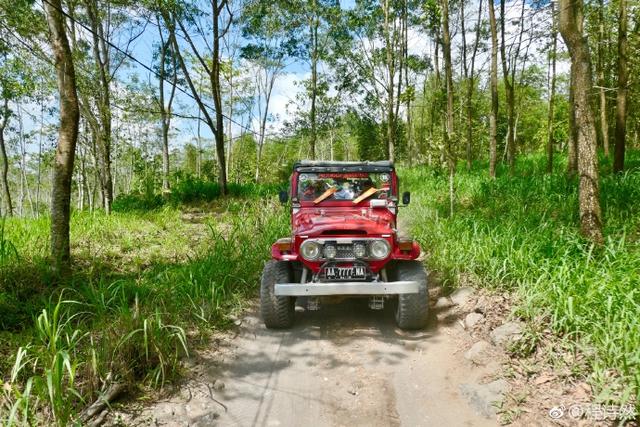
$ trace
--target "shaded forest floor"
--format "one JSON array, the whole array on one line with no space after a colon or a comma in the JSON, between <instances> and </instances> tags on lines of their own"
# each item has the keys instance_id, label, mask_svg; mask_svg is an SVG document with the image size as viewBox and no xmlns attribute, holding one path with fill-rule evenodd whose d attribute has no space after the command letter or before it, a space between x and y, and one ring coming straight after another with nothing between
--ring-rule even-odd
<instances>
[{"instance_id":1,"label":"shaded forest floor","mask_svg":"<svg viewBox=\"0 0 640 427\"><path fill-rule=\"evenodd\" d=\"M0 238L0 419L13 414L16 420L42 423L55 419L62 424L76 417L79 411L117 383L126 385L125 390L139 397L186 373L183 361L210 341L212 332L232 325L249 298L255 297L260 274L273 240L289 234L288 216L276 200L274 189L236 189L237 196L205 203L195 200L204 189L193 189L187 198L171 202L128 195L113 215L75 213L71 224L75 267L72 279L62 282L51 275L48 264L48 220L8 219ZM412 191L413 203L399 214L410 219L413 233L425 249L430 270L438 272L444 295L461 286L473 286L511 299L508 317L525 325L521 338L507 349L513 362L508 369L511 380L524 392L509 395L501 416L505 422L527 418L522 409L560 400L539 394L545 390L583 390L585 400L602 403L637 405L640 380L640 348L638 268L640 264L640 155L631 151L626 175L614 176L604 167L601 190L607 241L603 247L593 248L578 235L577 179L565 177L562 161L553 176L544 175L544 158L532 156L520 159L514 178L502 171L495 182L487 177L487 166L479 163L470 172L460 168L456 178L455 214L450 218L446 172L423 167L399 170L403 189Z\"/></svg>"}]
</instances>

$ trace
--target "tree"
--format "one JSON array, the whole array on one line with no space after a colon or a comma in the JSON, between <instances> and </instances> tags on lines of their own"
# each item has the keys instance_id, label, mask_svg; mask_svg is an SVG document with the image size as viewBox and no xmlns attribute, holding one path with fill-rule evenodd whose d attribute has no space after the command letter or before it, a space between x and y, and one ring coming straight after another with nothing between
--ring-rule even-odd
<instances>
[{"instance_id":1,"label":"tree","mask_svg":"<svg viewBox=\"0 0 640 427\"><path fill-rule=\"evenodd\" d=\"M165 39L160 17L156 15L156 19L160 41L158 52L158 64L157 68L158 76L158 97L157 101L161 118L162 146L162 188L163 192L169 191L170 187L169 179L170 169L169 146L169 132L172 114L172 105L175 97L176 89L178 82L178 74L176 57L173 53L170 40ZM165 90L165 85L168 81L170 85L168 99L166 99Z\"/></svg>"},{"instance_id":2,"label":"tree","mask_svg":"<svg viewBox=\"0 0 640 427\"><path fill-rule=\"evenodd\" d=\"M394 160L398 143L399 116L398 111L400 105L405 64L403 60L404 30L404 5L402 1L385 0L380 3L368 0L355 3L356 7L344 13L342 26L346 34L338 52L340 58L336 61L342 87L355 97L362 114L368 115L371 119L385 123L387 159Z\"/></svg>"},{"instance_id":3,"label":"tree","mask_svg":"<svg viewBox=\"0 0 640 427\"><path fill-rule=\"evenodd\" d=\"M66 32L65 17L60 0L46 0L44 6L50 33L49 40L54 56L59 95L60 122L54 167L53 186L51 201L51 249L55 267L58 272L65 272L70 266L70 238L69 233L71 190L76 143L78 134L79 116L79 106L76 88L76 79L73 58Z\"/></svg>"},{"instance_id":4,"label":"tree","mask_svg":"<svg viewBox=\"0 0 640 427\"><path fill-rule=\"evenodd\" d=\"M218 180L222 194L227 195L227 185L224 128L224 116L222 103L221 72L221 52L220 41L233 21L229 18L221 29L220 25L224 12L231 14L227 0L210 2L211 9L209 14L205 14L187 4L180 2L169 2L160 4L156 12L160 14L168 31L168 37L184 78L188 85L193 99L197 104L204 121L214 135L215 147L218 169ZM213 116L201 90L197 88L192 76L193 70L188 67L185 55L193 56L198 66L202 68L208 79L210 94L214 101ZM188 48L181 47L177 39L177 28L187 44ZM205 31L205 23L199 20L206 20L211 23L211 33ZM196 34L191 34L187 25L194 27ZM196 43L195 37L200 38L201 43ZM211 37L211 43L207 40Z\"/></svg>"},{"instance_id":5,"label":"tree","mask_svg":"<svg viewBox=\"0 0 640 427\"><path fill-rule=\"evenodd\" d=\"M555 5L552 1L551 6L552 25L551 38L551 46L552 46L549 58L550 66L550 83L548 107L547 134L547 144L546 148L547 156L547 173L551 174L553 171L553 163L554 147L555 143L554 138L554 105L556 93L556 67L557 45L557 30L555 12Z\"/></svg>"},{"instance_id":6,"label":"tree","mask_svg":"<svg viewBox=\"0 0 640 427\"><path fill-rule=\"evenodd\" d=\"M17 117L19 123L23 122L20 112L16 113L10 107L10 103L17 106L20 101L31 94L35 89L34 72L28 62L22 58L25 54L22 49L16 49L0 41L0 155L2 163L1 180L2 191L5 205L5 214L12 217L14 210L8 177L10 164L5 133L12 117ZM8 37L7 33L0 31L0 35ZM24 169L21 181L24 186ZM24 138L20 138L22 143Z\"/></svg>"},{"instance_id":7,"label":"tree","mask_svg":"<svg viewBox=\"0 0 640 427\"><path fill-rule=\"evenodd\" d=\"M596 64L599 89L599 98L600 124L599 128L600 132L600 138L603 145L605 157L609 157L609 125L607 115L607 103L605 91L604 54L605 56L605 21L604 10L605 12L604 0L599 0L598 7L598 33L597 56L597 64Z\"/></svg>"},{"instance_id":8,"label":"tree","mask_svg":"<svg viewBox=\"0 0 640 427\"><path fill-rule=\"evenodd\" d=\"M0 110L0 115L2 119L0 122L0 151L2 158L2 185L5 202L5 209L6 215L11 216L13 215L13 207L8 180L9 163L5 141L4 134L9 118L10 112L8 102L9 97L3 94L3 104Z\"/></svg>"},{"instance_id":9,"label":"tree","mask_svg":"<svg viewBox=\"0 0 640 427\"><path fill-rule=\"evenodd\" d=\"M490 126L489 168L490 177L495 178L496 174L497 148L497 124L499 108L498 94L497 67L497 53L498 49L497 36L497 29L494 4L492 0L488 0L488 5L490 24L490 28L492 44L491 55L491 103Z\"/></svg>"},{"instance_id":10,"label":"tree","mask_svg":"<svg viewBox=\"0 0 640 427\"><path fill-rule=\"evenodd\" d=\"M515 122L516 118L515 105L515 76L524 29L524 15L526 0L522 0L521 12L519 22L520 27L516 42L510 47L509 52L511 52L515 46L515 52L512 57L507 58L505 27L506 16L505 7L506 0L500 0L500 7L501 13L500 17L501 41L500 45L504 85L506 94L507 118L507 125L508 123L506 148L507 154L507 162L509 166L510 173L514 174L515 162L515 154L516 150L515 143Z\"/></svg>"},{"instance_id":11,"label":"tree","mask_svg":"<svg viewBox=\"0 0 640 427\"><path fill-rule=\"evenodd\" d=\"M255 177L255 181L259 183L263 148L265 143L267 122L269 118L272 93L276 81L284 71L287 59L300 56L300 40L297 32L300 28L299 11L295 11L297 4L283 1L277 1L257 0L246 7L242 16L243 26L243 34L250 42L242 48L242 56L250 62L257 69L255 73L256 104L259 123ZM312 13L312 20L316 19ZM305 10L304 6L299 9Z\"/></svg>"},{"instance_id":12,"label":"tree","mask_svg":"<svg viewBox=\"0 0 640 427\"><path fill-rule=\"evenodd\" d=\"M615 147L613 167L614 172L621 172L624 168L626 138L628 77L628 53L627 30L627 13L626 0L619 0L618 43L618 78L617 93L616 112Z\"/></svg>"},{"instance_id":13,"label":"tree","mask_svg":"<svg viewBox=\"0 0 640 427\"><path fill-rule=\"evenodd\" d=\"M599 176L597 156L597 141L595 119L591 104L591 92L593 88L592 66L588 42L584 32L583 0L559 0L559 30L567 46L571 59L571 66L573 94L573 101L571 108L575 117L575 123L577 131L577 140L579 183L579 197L580 225L582 234L596 243L602 243L602 218L599 197Z\"/></svg>"},{"instance_id":14,"label":"tree","mask_svg":"<svg viewBox=\"0 0 640 427\"><path fill-rule=\"evenodd\" d=\"M441 0L442 26L442 40L445 69L446 99L446 109L445 132L444 134L448 168L449 170L450 215L453 215L454 197L454 178L456 163L456 154L454 145L455 141L454 121L454 94L452 65L451 52L451 39L449 25L449 5L448 0Z\"/></svg>"},{"instance_id":15,"label":"tree","mask_svg":"<svg viewBox=\"0 0 640 427\"><path fill-rule=\"evenodd\" d=\"M475 61L479 44L482 13L482 1L478 1L478 12L476 26L475 38L469 67L467 59L466 32L465 25L464 6L465 0L460 3L462 42L462 60L465 80L467 84L466 97L466 114L467 118L466 129L467 133L466 150L467 169L471 169L473 156L472 151L473 129L473 94L475 87Z\"/></svg>"}]
</instances>

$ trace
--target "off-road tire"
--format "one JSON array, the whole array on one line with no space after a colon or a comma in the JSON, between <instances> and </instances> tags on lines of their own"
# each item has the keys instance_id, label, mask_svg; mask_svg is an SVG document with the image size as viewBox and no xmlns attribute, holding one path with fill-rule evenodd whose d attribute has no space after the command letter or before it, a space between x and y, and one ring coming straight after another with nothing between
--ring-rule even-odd
<instances>
[{"instance_id":1,"label":"off-road tire","mask_svg":"<svg viewBox=\"0 0 640 427\"><path fill-rule=\"evenodd\" d=\"M271 260L266 263L262 274L260 296L260 306L262 319L266 327L272 329L277 329L288 328L292 326L294 319L295 306L293 297L281 296L274 295L274 287L276 283L291 283L292 273L289 262Z\"/></svg>"},{"instance_id":2,"label":"off-road tire","mask_svg":"<svg viewBox=\"0 0 640 427\"><path fill-rule=\"evenodd\" d=\"M395 278L399 281L416 281L420 283L419 292L415 294L399 294L397 304L395 315L397 325L402 329L407 330L423 329L426 325L428 320L428 296L427 273L423 264L418 261L400 261L395 266Z\"/></svg>"}]
</instances>

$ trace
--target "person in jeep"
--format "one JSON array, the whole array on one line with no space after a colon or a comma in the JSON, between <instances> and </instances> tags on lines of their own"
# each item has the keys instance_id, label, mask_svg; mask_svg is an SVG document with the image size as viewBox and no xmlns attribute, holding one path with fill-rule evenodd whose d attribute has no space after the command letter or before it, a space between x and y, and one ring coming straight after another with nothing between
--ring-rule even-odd
<instances>
[{"instance_id":1,"label":"person in jeep","mask_svg":"<svg viewBox=\"0 0 640 427\"><path fill-rule=\"evenodd\" d=\"M369 307L381 310L387 302L394 304L396 322L402 329L418 329L426 326L428 310L427 273L422 263L417 260L421 251L420 246L412 239L399 236L396 223L399 206L398 179L392 162L327 162L301 161L294 165L289 192L282 192L279 197L284 204L291 198L291 213L292 235L278 240L272 246L272 260L266 263L261 280L261 312L264 323L269 328L285 328L293 325L296 299L306 302L307 309L317 309L330 297L340 296L369 298ZM401 200L405 206L410 200L410 193L404 193Z\"/></svg>"}]
</instances>

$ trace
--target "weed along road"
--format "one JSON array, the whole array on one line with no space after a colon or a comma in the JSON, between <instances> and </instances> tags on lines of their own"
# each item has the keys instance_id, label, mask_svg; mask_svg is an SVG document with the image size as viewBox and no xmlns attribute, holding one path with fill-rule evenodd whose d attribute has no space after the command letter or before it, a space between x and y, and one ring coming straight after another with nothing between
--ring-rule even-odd
<instances>
[{"instance_id":1,"label":"weed along road","mask_svg":"<svg viewBox=\"0 0 640 427\"><path fill-rule=\"evenodd\" d=\"M493 426L497 424L490 408L483 408L463 393L465 388L480 382L496 367L476 367L464 358L466 333L458 321L459 315L455 308L438 311L434 309L428 326L424 331L404 332L395 326L391 306L381 312L371 311L365 301L354 300L326 306L319 311L296 313L296 324L292 329L281 331L267 330L255 310L236 322L238 326L234 332L214 339L213 347L191 363L191 377L172 398L147 408L134 419L127 420L132 424L148 425L316 426Z\"/></svg>"}]
</instances>

